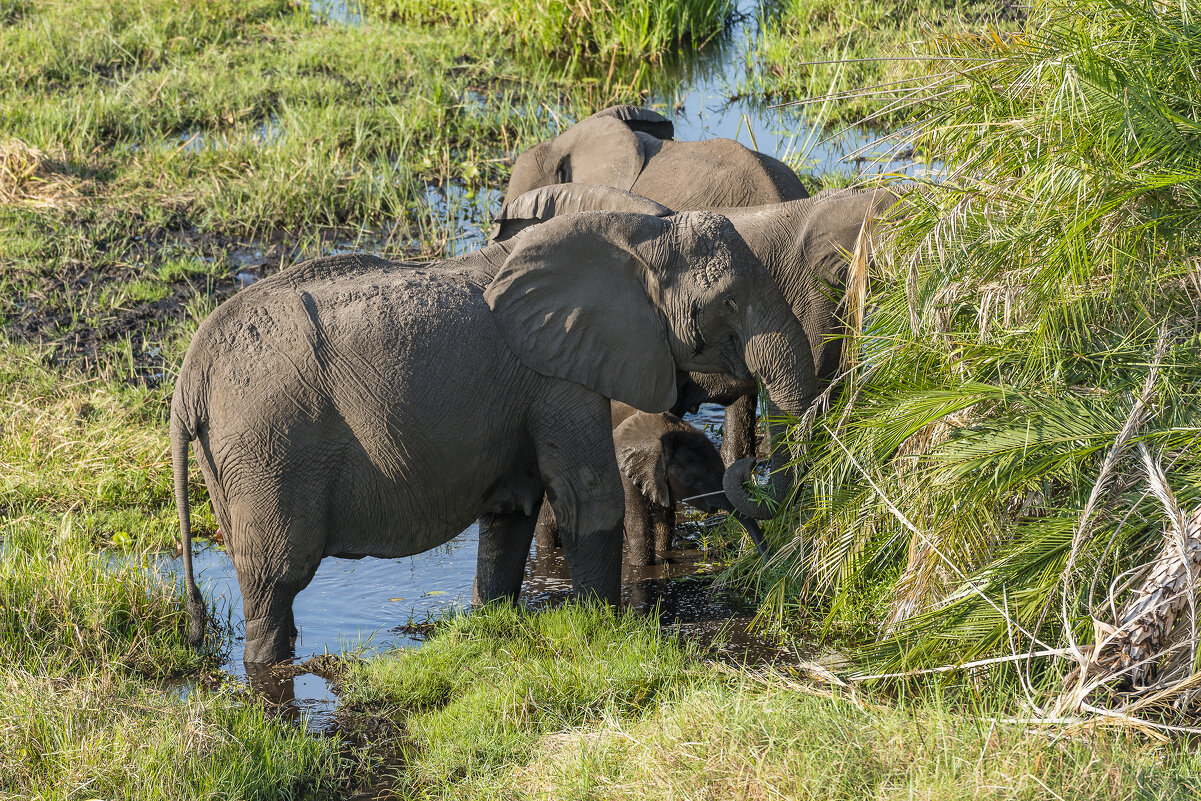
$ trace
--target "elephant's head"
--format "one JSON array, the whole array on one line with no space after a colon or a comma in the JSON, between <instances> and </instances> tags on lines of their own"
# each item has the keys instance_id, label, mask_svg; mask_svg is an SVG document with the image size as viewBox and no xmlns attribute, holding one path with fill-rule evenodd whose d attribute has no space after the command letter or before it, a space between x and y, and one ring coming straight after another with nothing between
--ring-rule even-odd
<instances>
[{"instance_id":1,"label":"elephant's head","mask_svg":"<svg viewBox=\"0 0 1201 801\"><path fill-rule=\"evenodd\" d=\"M706 512L723 508L719 501L725 467L715 446L702 432L673 415L638 412L630 416L614 429L614 445L620 470L638 489L641 494L659 506L668 507L685 498L697 497L695 505Z\"/></svg>"},{"instance_id":2,"label":"elephant's head","mask_svg":"<svg viewBox=\"0 0 1201 801\"><path fill-rule=\"evenodd\" d=\"M742 483L749 479L750 464L742 464L726 469L716 448L706 435L674 415L637 413L628 417L615 428L613 434L619 469L637 488L641 494L659 506L668 507L682 501L705 512L728 511L747 530L758 549L766 556L762 532L756 521L761 509L750 502ZM735 498L728 497L726 486L735 492Z\"/></svg>"},{"instance_id":3,"label":"elephant's head","mask_svg":"<svg viewBox=\"0 0 1201 801\"><path fill-rule=\"evenodd\" d=\"M605 109L572 126L556 137L532 147L516 158L505 198L506 204L527 191L544 186L572 182L607 185L630 190L642 169L650 147L657 140L672 139L673 127L671 121L651 110L623 104Z\"/></svg>"},{"instance_id":4,"label":"elephant's head","mask_svg":"<svg viewBox=\"0 0 1201 801\"><path fill-rule=\"evenodd\" d=\"M773 400L790 413L802 414L817 393L812 359L806 335L767 273L724 216L703 212L680 213L668 218L613 212L588 212L555 218L521 235L484 293L507 346L530 368L545 375L566 379L645 411L664 412L676 401L678 371L718 372L761 379Z\"/></svg>"}]
</instances>

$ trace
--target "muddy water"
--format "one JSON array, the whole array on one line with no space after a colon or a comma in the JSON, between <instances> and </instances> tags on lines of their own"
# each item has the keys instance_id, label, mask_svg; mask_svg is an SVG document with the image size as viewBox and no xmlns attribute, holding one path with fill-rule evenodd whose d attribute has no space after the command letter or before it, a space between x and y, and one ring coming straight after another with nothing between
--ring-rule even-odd
<instances>
[{"instance_id":1,"label":"muddy water","mask_svg":"<svg viewBox=\"0 0 1201 801\"><path fill-rule=\"evenodd\" d=\"M400 559L324 559L311 585L298 596L293 607L299 634L296 645L297 661L328 652L361 649L364 654L420 644L417 625L469 605L478 532L474 525L449 543L417 556ZM800 170L823 174L853 171L845 157L858 153L882 156L877 162L850 159L859 172L916 172L924 168L892 155L889 141L865 150L872 138L859 132L829 132L811 123L794 107L773 108L739 95L748 57L762 19L756 2L742 2L737 20L725 36L678 64L667 67L677 82L674 88L652 95L646 103L674 119L678 140L727 137L789 162ZM703 642L720 641L734 657L762 661L775 658L776 649L746 634L751 612L741 601L713 589L710 556L695 547L696 538L681 537L667 565L627 570L623 578L623 601L644 611L656 610L662 623ZM444 253L455 256L476 249L486 241L492 217L499 210L502 192L490 188L471 192L458 185L430 186L423 197L432 218L446 230ZM203 592L215 602L231 636L227 670L241 673L244 624L237 582L230 560L222 549L214 547L198 551L196 562ZM522 599L533 607L561 602L570 595L570 580L561 551L530 555ZM323 678L304 674L271 690L312 726L323 726L336 701ZM365 24L352 2L313 0L314 14L329 24ZM707 405L692 420L715 438L723 410ZM164 559L159 566L164 573L179 576L180 560ZM253 283L255 273L240 274L239 285ZM271 129L263 137L280 135Z\"/></svg>"}]
</instances>

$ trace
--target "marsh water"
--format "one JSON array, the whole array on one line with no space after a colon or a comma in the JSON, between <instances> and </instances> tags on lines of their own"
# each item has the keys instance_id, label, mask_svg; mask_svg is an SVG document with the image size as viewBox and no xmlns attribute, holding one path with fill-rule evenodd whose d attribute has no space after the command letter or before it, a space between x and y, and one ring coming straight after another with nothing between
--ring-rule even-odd
<instances>
[{"instance_id":1,"label":"marsh water","mask_svg":"<svg viewBox=\"0 0 1201 801\"><path fill-rule=\"evenodd\" d=\"M915 172L926 167L896 156L896 144L856 130L832 132L808 120L797 107L771 107L739 91L764 13L755 2L742 2L725 34L666 68L673 80L670 88L653 93L645 103L674 119L677 140L728 137L818 175L839 172ZM325 559L308 587L295 600L297 662L322 654L360 650L363 654L419 645L424 623L469 606L475 564L478 529L473 525L458 537L426 553L399 559ZM663 624L709 643L717 641L737 657L760 661L773 658L776 649L747 633L750 610L741 600L712 586L716 566L702 547L705 538L683 536L666 564L644 569L625 568L622 597L629 606L657 614ZM432 217L445 228L444 254L456 256L483 245L503 194L495 189L471 190L452 184L426 187L423 199ZM195 562L203 592L216 606L230 636L226 670L241 674L244 624L236 576L226 551L216 546L198 549ZM561 551L548 554L531 553L522 592L522 601L535 606L559 602L569 595L571 585ZM302 674L276 690L293 712L313 726L323 726L336 701L323 678ZM370 25L350 1L313 0L314 13L331 24ZM716 439L723 410L706 405L690 419ZM179 577L182 561L164 556L158 566L165 575ZM239 289L256 279L254 272L239 272Z\"/></svg>"}]
</instances>

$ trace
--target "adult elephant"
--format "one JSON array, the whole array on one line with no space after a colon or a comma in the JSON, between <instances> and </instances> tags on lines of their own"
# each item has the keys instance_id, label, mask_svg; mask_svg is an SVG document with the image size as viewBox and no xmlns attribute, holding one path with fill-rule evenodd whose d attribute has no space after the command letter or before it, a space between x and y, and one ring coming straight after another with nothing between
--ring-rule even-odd
<instances>
[{"instance_id":1,"label":"adult elephant","mask_svg":"<svg viewBox=\"0 0 1201 801\"><path fill-rule=\"evenodd\" d=\"M726 138L698 141L674 141L672 122L652 110L624 105L607 108L577 123L554 138L534 146L517 156L505 198L506 204L532 189L556 184L575 183L604 185L630 191L679 211L766 204L808 197L808 193L795 173L784 163Z\"/></svg>"},{"instance_id":2,"label":"adult elephant","mask_svg":"<svg viewBox=\"0 0 1201 801\"><path fill-rule=\"evenodd\" d=\"M731 223L765 267L803 328L810 345L818 388L824 388L838 373L844 329L842 314L850 262L865 226L884 215L899 197L888 189L827 189L810 198L755 207L717 209ZM567 184L530 191L505 205L498 218L498 241L508 239L525 229L564 212L588 209L635 210L670 220L673 210L646 198L606 186ZM693 371L682 385L673 412L680 414L706 401L726 406L722 451L723 460L730 465L754 455L757 390L755 379L728 372ZM780 450L772 449L773 497L778 502L791 489ZM762 519L770 514L735 488L726 489L744 514ZM769 407L769 418L779 417L779 408Z\"/></svg>"},{"instance_id":3,"label":"adult elephant","mask_svg":"<svg viewBox=\"0 0 1201 801\"><path fill-rule=\"evenodd\" d=\"M322 557L398 557L418 553L450 540L476 519L481 519L475 597L481 601L518 595L540 500L546 492L558 518L575 591L615 601L619 598L623 497L611 436L610 397L647 410L664 411L676 403L678 370L721 371L762 380L782 407L800 414L817 390L806 337L770 278L726 219L712 213L681 214L670 218L603 212L556 218L514 240L435 265L394 263L362 254L322 258L293 266L242 291L216 309L194 334L171 400L170 435L193 639L202 635L204 606L191 571L186 452L192 442L243 591L247 663L273 663L291 655L293 597L309 583Z\"/></svg>"}]
</instances>

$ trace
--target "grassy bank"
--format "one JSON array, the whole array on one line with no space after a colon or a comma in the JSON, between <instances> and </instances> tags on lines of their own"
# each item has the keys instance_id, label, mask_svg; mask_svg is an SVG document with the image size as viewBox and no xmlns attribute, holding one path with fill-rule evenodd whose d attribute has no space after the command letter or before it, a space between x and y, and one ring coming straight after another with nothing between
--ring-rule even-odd
<instances>
[{"instance_id":1,"label":"grassy bank","mask_svg":"<svg viewBox=\"0 0 1201 801\"><path fill-rule=\"evenodd\" d=\"M1186 749L1153 746L1101 728L1085 729L1068 738L1050 739L1016 719L1009 688L983 685L951 695L925 692L900 704L771 672L759 674L703 663L696 651L663 638L642 619L596 609L559 609L535 615L499 607L442 623L420 650L400 652L352 668L346 680L347 715L399 734L405 767L393 785L400 798L558 799L789 798L803 799L922 798L1185 798L1198 789L1198 762Z\"/></svg>"},{"instance_id":2,"label":"grassy bank","mask_svg":"<svg viewBox=\"0 0 1201 801\"><path fill-rule=\"evenodd\" d=\"M924 58L937 50L934 40L968 38L988 42L1023 30L1028 4L991 0L886 0L865 4L849 4L835 0L786 0L769 14L765 35L758 44L756 56L761 68L747 77L742 90L778 102L803 101L809 118L823 124L841 124L866 120L878 127L891 127L904 120L903 101L918 96L932 81L929 63Z\"/></svg>"},{"instance_id":3,"label":"grassy bank","mask_svg":"<svg viewBox=\"0 0 1201 801\"><path fill-rule=\"evenodd\" d=\"M163 680L213 670L216 653L187 647L181 594L134 558L117 564L111 554L96 551L86 523L69 510L56 521L8 507L0 534L0 797L38 799L99 798L328 798L332 792L355 786L354 768L339 751L339 741L312 738L272 716L259 702L238 691L193 689L185 697Z\"/></svg>"},{"instance_id":4,"label":"grassy bank","mask_svg":"<svg viewBox=\"0 0 1201 801\"><path fill-rule=\"evenodd\" d=\"M556 62L533 60L518 73L489 45L486 35L470 27L426 28L378 20L361 27L342 25L286 0L181 4L157 0L121 5L46 0L16 5L0 32L0 120L0 321L11 340L52 345L58 358L102 371L126 358L140 368L139 379L154 382L172 361L158 357L162 343L198 295L222 298L235 290L238 271L264 272L338 248L361 248L387 255L438 255L461 218L484 224L488 213L483 186L502 184L508 154L543 138L557 120L584 116L614 99L598 84L577 91ZM462 185L444 199L437 187Z\"/></svg>"}]
</instances>

